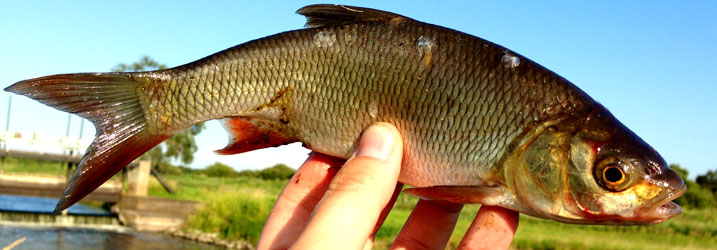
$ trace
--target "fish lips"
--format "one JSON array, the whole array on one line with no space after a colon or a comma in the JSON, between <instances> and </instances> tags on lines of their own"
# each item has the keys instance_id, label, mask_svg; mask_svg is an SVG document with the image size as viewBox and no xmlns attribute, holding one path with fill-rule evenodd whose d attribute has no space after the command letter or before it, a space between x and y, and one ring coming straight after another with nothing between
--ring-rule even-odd
<instances>
[{"instance_id":1,"label":"fish lips","mask_svg":"<svg viewBox=\"0 0 717 250\"><path fill-rule=\"evenodd\" d=\"M662 184L665 188L664 192L663 199L651 206L636 211L637 217L639 221L651 222L648 224L654 224L663 222L682 213L682 209L674 200L686 193L687 189L686 185L683 182L674 172L675 177L669 176L671 178L664 182L658 182L658 185Z\"/></svg>"}]
</instances>

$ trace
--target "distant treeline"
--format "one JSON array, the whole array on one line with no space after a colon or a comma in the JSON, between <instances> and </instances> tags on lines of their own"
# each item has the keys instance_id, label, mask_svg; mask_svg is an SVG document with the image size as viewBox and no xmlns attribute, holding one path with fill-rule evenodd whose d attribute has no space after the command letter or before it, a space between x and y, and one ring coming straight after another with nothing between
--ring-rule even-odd
<instances>
[{"instance_id":1,"label":"distant treeline","mask_svg":"<svg viewBox=\"0 0 717 250\"><path fill-rule=\"evenodd\" d=\"M284 179L289 179L295 172L295 170L283 164L277 164L271 167L260 170L243 170L238 172L228 165L217 162L215 164L208 166L204 169L195 169L179 166L179 167L168 164L162 164L155 166L157 171L163 174L173 175L184 174L196 174L205 175L211 177L224 177L228 178L237 177L245 177L260 178L265 180Z\"/></svg>"},{"instance_id":2,"label":"distant treeline","mask_svg":"<svg viewBox=\"0 0 717 250\"><path fill-rule=\"evenodd\" d=\"M687 192L675 201L675 202L684 207L689 208L712 208L717 207L717 172L710 170L705 175L698 175L695 181L687 179L688 171L682 168L677 164L671 164L670 168L676 171L682 178L687 186Z\"/></svg>"}]
</instances>

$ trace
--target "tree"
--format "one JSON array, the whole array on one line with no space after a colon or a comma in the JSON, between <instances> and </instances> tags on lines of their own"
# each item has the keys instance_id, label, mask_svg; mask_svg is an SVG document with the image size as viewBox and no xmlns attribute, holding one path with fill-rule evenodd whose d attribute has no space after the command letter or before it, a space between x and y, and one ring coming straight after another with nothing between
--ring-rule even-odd
<instances>
[{"instance_id":1,"label":"tree","mask_svg":"<svg viewBox=\"0 0 717 250\"><path fill-rule=\"evenodd\" d=\"M121 63L112 68L112 72L134 72L141 71L158 70L167 69L166 65L157 62L149 56L143 55L139 61L134 63L128 64Z\"/></svg>"},{"instance_id":2,"label":"tree","mask_svg":"<svg viewBox=\"0 0 717 250\"><path fill-rule=\"evenodd\" d=\"M677 173L682 179L686 181L688 176L688 170L683 168L678 164L670 164L669 167L671 169Z\"/></svg>"},{"instance_id":3,"label":"tree","mask_svg":"<svg viewBox=\"0 0 717 250\"><path fill-rule=\"evenodd\" d=\"M713 193L717 193L717 171L715 171L709 170L706 174L702 175L698 175L696 179L696 182L704 188L710 189Z\"/></svg>"},{"instance_id":4,"label":"tree","mask_svg":"<svg viewBox=\"0 0 717 250\"><path fill-rule=\"evenodd\" d=\"M701 187L712 192L713 198L714 196L715 201L717 201L717 171L715 171L709 170L706 174L697 176L696 181Z\"/></svg>"},{"instance_id":5,"label":"tree","mask_svg":"<svg viewBox=\"0 0 717 250\"><path fill-rule=\"evenodd\" d=\"M197 150L197 146L194 137L198 134L205 128L203 123L199 123L184 131L178 133L164 142L143 155L142 158L151 161L155 169L161 173L174 174L181 173L181 171L172 166L170 162L173 159L179 159L183 164L188 164L192 162L194 158L194 154ZM142 71L166 69L166 65L157 62L149 56L142 56L139 61L129 64L121 63L112 68L112 72L119 72Z\"/></svg>"},{"instance_id":6,"label":"tree","mask_svg":"<svg viewBox=\"0 0 717 250\"><path fill-rule=\"evenodd\" d=\"M217 162L212 165L208 166L204 171L204 172L207 176L214 177L234 177L238 175L238 173L232 168L227 165L223 164L219 162Z\"/></svg>"},{"instance_id":7,"label":"tree","mask_svg":"<svg viewBox=\"0 0 717 250\"><path fill-rule=\"evenodd\" d=\"M687 190L685 194L675 200L676 203L682 206L690 207L695 208L704 208L715 207L717 203L713 194L703 188L697 183L688 179L687 180L688 172L686 169L682 168L677 164L671 164L669 167L677 173L683 180L687 186Z\"/></svg>"},{"instance_id":8,"label":"tree","mask_svg":"<svg viewBox=\"0 0 717 250\"><path fill-rule=\"evenodd\" d=\"M267 180L282 179L290 179L291 177L295 172L295 170L289 167L284 164L277 164L272 167L264 169L258 172L258 176L263 179Z\"/></svg>"},{"instance_id":9,"label":"tree","mask_svg":"<svg viewBox=\"0 0 717 250\"><path fill-rule=\"evenodd\" d=\"M284 164L280 164L282 163L260 170L243 170L231 176L257 178L265 180L287 180L291 178L296 171ZM210 166L205 171L209 170ZM214 165L219 164L218 162ZM206 174L209 175L209 173Z\"/></svg>"}]
</instances>

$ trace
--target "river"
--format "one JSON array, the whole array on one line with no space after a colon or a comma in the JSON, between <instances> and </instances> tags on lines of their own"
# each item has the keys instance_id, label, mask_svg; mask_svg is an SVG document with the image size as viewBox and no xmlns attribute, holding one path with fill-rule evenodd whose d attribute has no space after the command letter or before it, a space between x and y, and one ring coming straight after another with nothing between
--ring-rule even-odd
<instances>
[{"instance_id":1,"label":"river","mask_svg":"<svg viewBox=\"0 0 717 250\"><path fill-rule=\"evenodd\" d=\"M158 233L140 233L128 228L114 225L96 225L79 227L71 225L53 225L24 222L6 222L0 221L0 249L7 246L24 237L24 241L16 246L12 250L27 249L162 249L224 249L219 247ZM52 211L58 199L4 195L0 195L0 211L20 211L32 213L48 213ZM108 211L79 204L73 206L67 211L71 214L81 214L98 216L109 215Z\"/></svg>"}]
</instances>

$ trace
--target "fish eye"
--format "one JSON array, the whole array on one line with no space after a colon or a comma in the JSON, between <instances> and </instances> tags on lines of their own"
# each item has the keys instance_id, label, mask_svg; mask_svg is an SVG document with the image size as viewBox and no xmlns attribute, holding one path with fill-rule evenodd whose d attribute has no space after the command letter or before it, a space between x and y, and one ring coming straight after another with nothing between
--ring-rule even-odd
<instances>
[{"instance_id":1,"label":"fish eye","mask_svg":"<svg viewBox=\"0 0 717 250\"><path fill-rule=\"evenodd\" d=\"M624 173L619 167L615 166L607 166L603 171L603 179L608 183L612 185L618 185L625 181L625 177Z\"/></svg>"},{"instance_id":2,"label":"fish eye","mask_svg":"<svg viewBox=\"0 0 717 250\"><path fill-rule=\"evenodd\" d=\"M626 189L629 183L628 182L629 177L622 166L620 165L620 161L614 158L610 158L599 162L595 170L595 176L599 184L604 188L609 191L618 192Z\"/></svg>"}]
</instances>

